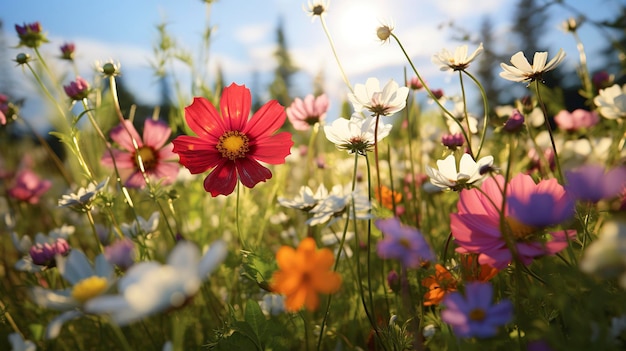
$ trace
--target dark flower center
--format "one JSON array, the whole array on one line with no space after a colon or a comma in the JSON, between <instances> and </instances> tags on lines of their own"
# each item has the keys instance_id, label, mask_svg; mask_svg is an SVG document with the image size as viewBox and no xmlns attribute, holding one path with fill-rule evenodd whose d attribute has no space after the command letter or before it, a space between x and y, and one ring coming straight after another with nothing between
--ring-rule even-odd
<instances>
[{"instance_id":1,"label":"dark flower center","mask_svg":"<svg viewBox=\"0 0 626 351\"><path fill-rule=\"evenodd\" d=\"M216 147L218 151L222 154L222 156L231 160L234 160L238 158L244 158L249 150L249 141L248 137L244 134L238 131L228 131L221 136Z\"/></svg>"},{"instance_id":2,"label":"dark flower center","mask_svg":"<svg viewBox=\"0 0 626 351\"><path fill-rule=\"evenodd\" d=\"M484 310L480 308L476 308L472 310L471 310L468 315L469 318L474 321L482 321L486 318L486 314Z\"/></svg>"},{"instance_id":3,"label":"dark flower center","mask_svg":"<svg viewBox=\"0 0 626 351\"><path fill-rule=\"evenodd\" d=\"M135 156L135 162L138 168L140 167L140 161L145 171L149 171L155 169L158 163L158 159L157 155L155 151L152 147L147 146L143 146L137 149Z\"/></svg>"}]
</instances>

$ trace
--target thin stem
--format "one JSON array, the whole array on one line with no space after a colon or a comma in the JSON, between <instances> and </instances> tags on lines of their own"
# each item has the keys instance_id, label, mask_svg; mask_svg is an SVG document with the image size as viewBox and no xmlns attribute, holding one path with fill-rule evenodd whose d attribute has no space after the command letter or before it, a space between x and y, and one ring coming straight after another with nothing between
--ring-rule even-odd
<instances>
[{"instance_id":1,"label":"thin stem","mask_svg":"<svg viewBox=\"0 0 626 351\"><path fill-rule=\"evenodd\" d=\"M354 93L352 86L345 72L337 54L334 43L326 24L325 17L323 16L319 16L324 31L327 37L333 53L333 55L336 61L345 84L347 85L351 92L352 93Z\"/></svg>"},{"instance_id":2,"label":"thin stem","mask_svg":"<svg viewBox=\"0 0 626 351\"><path fill-rule=\"evenodd\" d=\"M472 134L469 120L469 116L467 110L466 96L464 84L463 79L462 71L459 71L459 77L461 89L462 97L463 109L463 113L466 124L467 132L467 146L470 156L474 157L472 150L471 136Z\"/></svg>"},{"instance_id":3,"label":"thin stem","mask_svg":"<svg viewBox=\"0 0 626 351\"><path fill-rule=\"evenodd\" d=\"M557 176L561 184L565 183L564 182L563 176L555 142L552 129L550 125L546 108L540 94L539 84L540 84L539 80L535 80L535 89L537 97L539 104L544 116L544 123L549 135L554 154L554 158L557 170Z\"/></svg>"},{"instance_id":4,"label":"thin stem","mask_svg":"<svg viewBox=\"0 0 626 351\"><path fill-rule=\"evenodd\" d=\"M477 158L479 157L483 147L486 135L488 125L489 115L489 104L486 92L484 88L476 78L470 73L464 70L462 72L472 79L479 89L483 102L484 115L483 120L483 128L481 134L479 147L477 152L475 156Z\"/></svg>"},{"instance_id":5,"label":"thin stem","mask_svg":"<svg viewBox=\"0 0 626 351\"><path fill-rule=\"evenodd\" d=\"M375 116L375 120L374 141L374 150L375 162L375 166L377 181L377 191L379 203L383 204L382 203L382 193L380 177L379 161L378 148L378 130L379 124L380 114L377 113Z\"/></svg>"}]
</instances>

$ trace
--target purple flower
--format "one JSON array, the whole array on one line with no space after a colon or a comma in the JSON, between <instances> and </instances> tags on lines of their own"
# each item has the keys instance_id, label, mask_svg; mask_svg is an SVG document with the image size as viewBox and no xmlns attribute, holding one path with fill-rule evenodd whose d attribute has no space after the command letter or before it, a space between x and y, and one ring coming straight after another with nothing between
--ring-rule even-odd
<instances>
[{"instance_id":1,"label":"purple flower","mask_svg":"<svg viewBox=\"0 0 626 351\"><path fill-rule=\"evenodd\" d=\"M511 216L523 224L535 227L547 227L557 225L573 217L575 209L575 201L555 179L543 180L535 185L531 177L523 178L523 184L519 183L520 189L512 189L513 192L508 199L509 212ZM515 185L518 183L511 183Z\"/></svg>"},{"instance_id":2,"label":"purple flower","mask_svg":"<svg viewBox=\"0 0 626 351\"><path fill-rule=\"evenodd\" d=\"M89 85L87 81L79 76L73 81L68 85L64 86L64 89L67 95L73 100L79 101L87 97L89 93Z\"/></svg>"},{"instance_id":3,"label":"purple flower","mask_svg":"<svg viewBox=\"0 0 626 351\"><path fill-rule=\"evenodd\" d=\"M397 217L386 219L380 219L375 222L376 227L384 234L384 239L378 242L377 247L377 252L380 257L384 259L399 259L406 268L416 268L426 261L433 261L435 256L425 239L417 229L402 225Z\"/></svg>"},{"instance_id":4,"label":"purple flower","mask_svg":"<svg viewBox=\"0 0 626 351\"><path fill-rule=\"evenodd\" d=\"M463 145L465 140L462 134L463 133L456 133L454 134L446 134L441 137L441 141L443 145L447 147L448 149L455 150L459 147Z\"/></svg>"},{"instance_id":5,"label":"purple flower","mask_svg":"<svg viewBox=\"0 0 626 351\"><path fill-rule=\"evenodd\" d=\"M75 45L74 43L64 43L60 48L61 53L61 57L62 59L71 61L74 59Z\"/></svg>"},{"instance_id":6,"label":"purple flower","mask_svg":"<svg viewBox=\"0 0 626 351\"><path fill-rule=\"evenodd\" d=\"M566 190L576 199L595 203L603 199L608 199L618 197L623 191L626 186L626 167L622 166L611 169L607 172L604 166L598 165L584 165L572 170L565 172L567 181Z\"/></svg>"},{"instance_id":7,"label":"purple flower","mask_svg":"<svg viewBox=\"0 0 626 351\"><path fill-rule=\"evenodd\" d=\"M41 195L51 188L52 184L51 180L42 180L31 170L26 169L19 172L16 178L15 184L8 191L9 196L21 201L27 202L31 204L37 204Z\"/></svg>"},{"instance_id":8,"label":"purple flower","mask_svg":"<svg viewBox=\"0 0 626 351\"><path fill-rule=\"evenodd\" d=\"M463 337L475 337L482 338L496 336L498 327L507 323L513 318L513 304L508 300L503 300L496 304L492 304L493 290L491 283L473 282L467 284L465 288L465 297L459 292L451 292L446 295L442 302L446 309L441 312L441 316L442 320L450 325L458 336Z\"/></svg>"},{"instance_id":9,"label":"purple flower","mask_svg":"<svg viewBox=\"0 0 626 351\"><path fill-rule=\"evenodd\" d=\"M511 115L505 123L503 127L503 130L510 133L514 133L519 131L523 127L525 119L523 115L516 109L514 109Z\"/></svg>"},{"instance_id":10,"label":"purple flower","mask_svg":"<svg viewBox=\"0 0 626 351\"><path fill-rule=\"evenodd\" d=\"M124 270L130 267L134 264L135 260L135 252L134 250L135 246L132 240L127 238L124 238L104 248L104 255L107 261L112 264L117 266Z\"/></svg>"},{"instance_id":11,"label":"purple flower","mask_svg":"<svg viewBox=\"0 0 626 351\"><path fill-rule=\"evenodd\" d=\"M62 238L58 238L55 242L51 243L37 243L29 249L29 254L34 264L41 266L50 267L56 266L55 257L57 255L67 256L70 251L70 247L66 240Z\"/></svg>"},{"instance_id":12,"label":"purple flower","mask_svg":"<svg viewBox=\"0 0 626 351\"><path fill-rule=\"evenodd\" d=\"M40 22L35 22L21 25L16 24L15 27L17 33L20 40L19 46L25 46L31 48L36 48L45 42L48 42L44 33L42 33L42 28Z\"/></svg>"}]
</instances>

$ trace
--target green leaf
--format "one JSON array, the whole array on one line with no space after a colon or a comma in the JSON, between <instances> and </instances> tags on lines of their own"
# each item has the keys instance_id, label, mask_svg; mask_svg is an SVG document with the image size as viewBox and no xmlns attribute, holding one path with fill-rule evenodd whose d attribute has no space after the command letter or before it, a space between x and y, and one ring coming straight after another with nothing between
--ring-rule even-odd
<instances>
[{"instance_id":1,"label":"green leaf","mask_svg":"<svg viewBox=\"0 0 626 351\"><path fill-rule=\"evenodd\" d=\"M252 300L248 300L246 304L244 316L246 322L250 324L256 335L260 337L264 335L267 327L267 322L265 317L258 303Z\"/></svg>"}]
</instances>

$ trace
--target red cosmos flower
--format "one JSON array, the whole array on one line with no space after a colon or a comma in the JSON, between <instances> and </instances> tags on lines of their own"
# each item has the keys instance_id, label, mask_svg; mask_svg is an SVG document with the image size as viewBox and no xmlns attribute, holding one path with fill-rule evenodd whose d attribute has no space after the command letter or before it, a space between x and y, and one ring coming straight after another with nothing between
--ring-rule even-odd
<instances>
[{"instance_id":1,"label":"red cosmos flower","mask_svg":"<svg viewBox=\"0 0 626 351\"><path fill-rule=\"evenodd\" d=\"M173 152L179 154L181 163L194 175L213 169L204 180L204 189L213 196L232 194L238 179L249 188L272 177L270 170L259 163L280 164L285 163L285 157L290 154L290 149L293 144L290 133L286 132L274 134L283 124L286 118L285 109L277 101L272 100L265 104L248 120L251 104L250 90L234 83L224 89L220 101L220 114L206 98L196 97L191 105L185 108L185 117L190 128L196 133L197 137L182 135L173 140L174 147Z\"/></svg>"}]
</instances>

